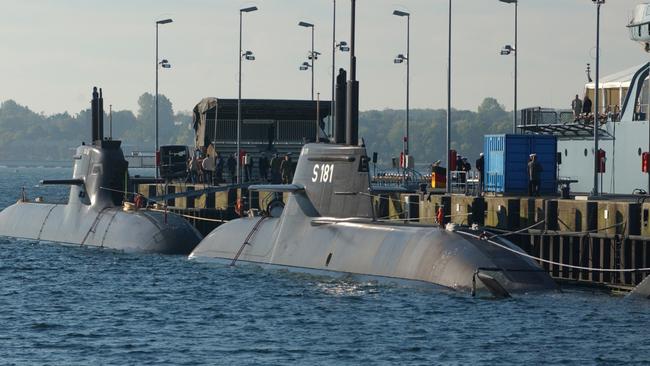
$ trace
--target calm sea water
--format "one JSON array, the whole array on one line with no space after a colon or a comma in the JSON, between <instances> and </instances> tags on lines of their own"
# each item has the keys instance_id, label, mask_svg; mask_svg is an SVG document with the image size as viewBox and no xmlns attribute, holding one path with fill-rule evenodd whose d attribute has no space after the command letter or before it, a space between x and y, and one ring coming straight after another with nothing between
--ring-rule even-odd
<instances>
[{"instance_id":1,"label":"calm sea water","mask_svg":"<svg viewBox=\"0 0 650 366\"><path fill-rule=\"evenodd\" d=\"M475 299L451 292L341 281L249 267L234 268L191 261L179 256L135 255L96 249L0 238L0 364L117 364L186 364L304 364L308 365L373 364L650 364L650 340L647 335L650 322L650 302L631 301L603 294L580 291L524 296L502 301ZM68 189L34 187L42 177L65 178L71 174L69 168L0 168L0 208L13 203L19 196L20 187L25 186L30 196L40 195L57 200L65 199Z\"/></svg>"}]
</instances>

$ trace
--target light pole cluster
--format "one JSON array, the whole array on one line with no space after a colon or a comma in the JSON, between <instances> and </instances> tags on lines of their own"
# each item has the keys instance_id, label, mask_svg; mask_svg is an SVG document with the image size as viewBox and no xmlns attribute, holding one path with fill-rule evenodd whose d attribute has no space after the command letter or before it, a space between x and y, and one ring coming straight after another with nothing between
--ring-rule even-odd
<instances>
[{"instance_id":1,"label":"light pole cluster","mask_svg":"<svg viewBox=\"0 0 650 366\"><path fill-rule=\"evenodd\" d=\"M155 147L154 151L156 156L155 158L157 163L157 159L159 147L159 99L158 86L159 82L158 71L161 67L164 68L170 68L171 64L165 59L160 60L158 52L159 25L167 24L173 22L173 19L167 18L169 19L157 20L155 24L155 70L156 70L155 75ZM155 175L158 179L159 175L158 167L156 165Z\"/></svg>"},{"instance_id":2,"label":"light pole cluster","mask_svg":"<svg viewBox=\"0 0 650 366\"><path fill-rule=\"evenodd\" d=\"M592 0L597 9L596 32L596 50L594 112L594 185L592 194L598 195L598 181L597 174L599 167L598 142L599 118L598 114L599 106L599 61L600 25L600 8L606 0ZM256 6L239 9L239 55L237 122L237 184L241 183L241 159L240 155L242 117L241 112L241 77L243 60L251 61L256 59L251 50L242 51L242 40L243 14L259 10ZM410 150L410 107L410 13L399 10L394 10L393 15L406 18L406 54L400 53L393 60L395 64L406 63L406 117L403 153L406 160ZM452 14L452 0L448 0L448 54L447 77L447 112L446 131L447 167L450 167L449 154L451 146L451 90ZM518 0L498 0L503 3L514 4L514 47L508 44L501 49L501 55L514 55L514 72L513 133L516 133L517 123L517 92L518 84L517 80L518 38ZM172 23L173 19L156 20L155 54L156 59L155 92L155 150L157 154L159 147L159 96L158 89L159 79L158 72L160 68L170 68L171 66L167 59L160 59L158 52L159 25ZM332 69L331 86L332 97L331 106L332 126L335 120L335 68L337 51L346 52L351 50L346 41L336 42L336 0L333 0L332 33ZM300 65L299 70L306 71L311 69L311 99L314 100L314 85L315 63L320 53L314 49L314 39L315 25L301 20L297 25L311 29L311 49L308 53L307 60ZM450 193L450 170L447 168L447 192ZM156 168L156 178L160 174Z\"/></svg>"}]
</instances>

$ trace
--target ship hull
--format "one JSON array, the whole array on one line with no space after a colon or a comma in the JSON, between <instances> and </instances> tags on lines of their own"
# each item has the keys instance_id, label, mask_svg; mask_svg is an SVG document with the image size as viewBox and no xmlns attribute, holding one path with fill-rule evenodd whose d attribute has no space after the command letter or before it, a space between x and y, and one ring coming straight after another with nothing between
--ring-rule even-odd
<instances>
[{"instance_id":1,"label":"ship hull","mask_svg":"<svg viewBox=\"0 0 650 366\"><path fill-rule=\"evenodd\" d=\"M119 207L109 207L99 210L80 204L52 204L19 202L4 209L0 214L0 235L33 240L56 242L106 248L130 252L170 254L189 254L201 239L200 234L182 218L175 215L143 210L135 211L124 211Z\"/></svg>"},{"instance_id":2,"label":"ship hull","mask_svg":"<svg viewBox=\"0 0 650 366\"><path fill-rule=\"evenodd\" d=\"M273 268L285 268L291 271L336 277L350 277L354 279L372 279L381 282L405 283L441 287L469 292L483 284L474 277L477 272L487 273L494 278L510 293L551 290L556 288L556 284L533 262L520 256L502 250L486 241L477 239L471 234L466 235L437 228L411 225L385 225L369 222L336 222L328 223L326 218L300 220L297 216L291 220L271 218L265 218L247 244L242 244L260 218L238 219L221 226L206 237L191 254L189 258L201 260L209 259L233 263L247 262ZM282 226L292 228L291 232L282 232ZM511 243L503 242L515 250L521 251Z\"/></svg>"}]
</instances>

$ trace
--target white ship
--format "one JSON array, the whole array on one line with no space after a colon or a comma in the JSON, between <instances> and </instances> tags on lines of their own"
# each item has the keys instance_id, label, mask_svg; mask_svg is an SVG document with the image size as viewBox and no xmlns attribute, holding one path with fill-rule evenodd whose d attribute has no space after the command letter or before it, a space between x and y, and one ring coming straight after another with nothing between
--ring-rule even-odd
<instances>
[{"instance_id":1,"label":"white ship","mask_svg":"<svg viewBox=\"0 0 650 366\"><path fill-rule=\"evenodd\" d=\"M642 44L645 51L650 53L650 3L643 3L637 5L635 8L631 19L627 26L630 33L630 39L638 42Z\"/></svg>"}]
</instances>

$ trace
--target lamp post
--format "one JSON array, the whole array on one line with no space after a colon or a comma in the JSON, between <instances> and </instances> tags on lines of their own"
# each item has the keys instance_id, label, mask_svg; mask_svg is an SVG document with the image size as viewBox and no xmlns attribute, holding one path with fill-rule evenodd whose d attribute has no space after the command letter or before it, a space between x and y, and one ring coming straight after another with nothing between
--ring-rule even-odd
<instances>
[{"instance_id":1,"label":"lamp post","mask_svg":"<svg viewBox=\"0 0 650 366\"><path fill-rule=\"evenodd\" d=\"M409 148L409 103L410 81L410 68L409 64L410 58L410 13L398 10L394 10L393 15L407 18L407 48L406 57L402 54L398 54L394 60L394 64L402 64L405 60L406 64L407 74L406 79L406 121L404 143L403 152L405 161L404 162L405 167L408 160Z\"/></svg>"},{"instance_id":2,"label":"lamp post","mask_svg":"<svg viewBox=\"0 0 650 366\"><path fill-rule=\"evenodd\" d=\"M332 30L332 49L331 82L331 94L330 127L330 135L334 135L335 111L335 68L336 42L336 0L333 0Z\"/></svg>"},{"instance_id":3,"label":"lamp post","mask_svg":"<svg viewBox=\"0 0 650 366\"><path fill-rule=\"evenodd\" d=\"M159 146L159 114L158 107L159 103L158 86L159 82L158 73L159 67L170 68L171 66L166 59L159 61L158 49L159 49L158 43L159 25L171 23L174 21L170 18L167 19L157 20L155 24L156 24L155 46L155 71L156 69L155 78L155 150L154 152L157 157ZM157 165L156 163L155 173L155 177L158 178L159 174Z\"/></svg>"},{"instance_id":4,"label":"lamp post","mask_svg":"<svg viewBox=\"0 0 650 366\"><path fill-rule=\"evenodd\" d=\"M451 165L450 156L451 138L450 140L451 132L451 73L452 29L452 0L448 0L448 52L447 85L447 107L446 130L446 164L447 168L446 173L446 193L451 194Z\"/></svg>"},{"instance_id":5,"label":"lamp post","mask_svg":"<svg viewBox=\"0 0 650 366\"><path fill-rule=\"evenodd\" d=\"M297 25L308 28L311 28L311 50L307 58L312 62L305 62L300 66L300 70L304 70L311 69L311 100L314 101L314 63L320 53L314 51L314 28L315 28L313 24L302 21Z\"/></svg>"},{"instance_id":6,"label":"lamp post","mask_svg":"<svg viewBox=\"0 0 650 366\"><path fill-rule=\"evenodd\" d=\"M605 0L591 0L596 6L597 17L596 18L596 54L595 77L594 115L594 125L593 129L594 137L594 182L592 194L594 197L599 195L598 175L600 162L599 143L599 82L599 62L600 24L600 6L605 3Z\"/></svg>"},{"instance_id":7,"label":"lamp post","mask_svg":"<svg viewBox=\"0 0 650 366\"><path fill-rule=\"evenodd\" d=\"M241 184L241 158L240 154L241 136L241 81L242 59L251 60L249 61L255 60L255 57L251 51L242 52L242 33L243 13L250 13L259 9L255 6L240 9L239 30L239 50L238 57L239 61L238 76L238 92L237 115L237 142L236 146L237 170L237 184Z\"/></svg>"},{"instance_id":8,"label":"lamp post","mask_svg":"<svg viewBox=\"0 0 650 366\"><path fill-rule=\"evenodd\" d=\"M518 46L517 42L518 38L518 0L498 0L501 2L509 4L514 4L514 48L507 44L501 51L501 55L509 55L510 53L514 53L514 91L513 124L513 133L516 133L517 123L517 66Z\"/></svg>"},{"instance_id":9,"label":"lamp post","mask_svg":"<svg viewBox=\"0 0 650 366\"><path fill-rule=\"evenodd\" d=\"M333 135L334 133L334 126L336 117L335 100L335 91L336 87L335 84L335 63L335 57L337 49L342 52L346 52L351 51L346 41L336 42L336 0L333 0L333 17L332 40L332 52L331 89L331 117L330 134Z\"/></svg>"}]
</instances>

